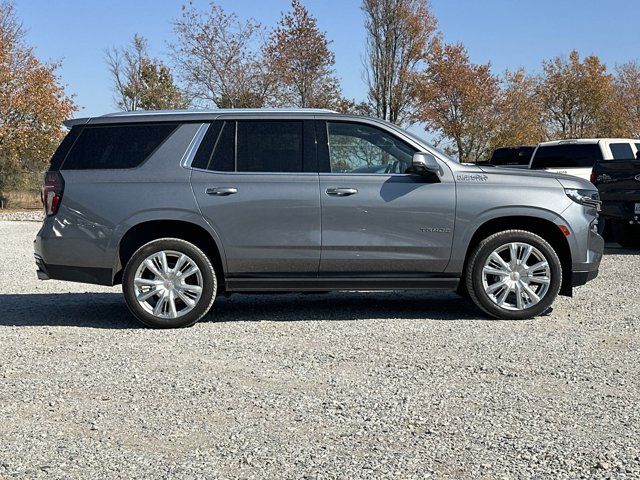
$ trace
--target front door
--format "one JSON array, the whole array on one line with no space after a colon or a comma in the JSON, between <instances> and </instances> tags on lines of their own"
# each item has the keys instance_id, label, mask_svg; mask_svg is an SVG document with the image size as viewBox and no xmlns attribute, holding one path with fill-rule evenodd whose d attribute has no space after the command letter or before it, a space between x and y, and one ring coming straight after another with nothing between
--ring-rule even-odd
<instances>
[{"instance_id":1,"label":"front door","mask_svg":"<svg viewBox=\"0 0 640 480\"><path fill-rule=\"evenodd\" d=\"M320 174L320 187L322 214L322 252L320 270L323 275L357 273L399 275L442 272L448 263L452 245L455 211L455 184L450 170L445 164L439 182L419 175L406 173L416 149L389 131L368 123L329 121L318 123L319 160L325 172Z\"/></svg>"},{"instance_id":2,"label":"front door","mask_svg":"<svg viewBox=\"0 0 640 480\"><path fill-rule=\"evenodd\" d=\"M220 237L226 259L228 276L258 276L262 274L317 274L320 260L320 206L313 123L300 120L230 120L211 123L192 162L193 170L191 180L195 197L203 215Z\"/></svg>"}]
</instances>

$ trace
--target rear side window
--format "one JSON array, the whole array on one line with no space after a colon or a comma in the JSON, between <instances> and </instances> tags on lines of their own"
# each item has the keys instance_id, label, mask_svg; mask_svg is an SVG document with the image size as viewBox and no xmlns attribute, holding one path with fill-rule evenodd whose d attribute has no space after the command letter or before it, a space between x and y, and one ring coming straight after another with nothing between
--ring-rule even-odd
<instances>
[{"instance_id":1,"label":"rear side window","mask_svg":"<svg viewBox=\"0 0 640 480\"><path fill-rule=\"evenodd\" d=\"M552 168L591 168L597 160L603 158L598 144L562 144L556 145L540 146L536 152L532 161L531 168L535 169Z\"/></svg>"},{"instance_id":2,"label":"rear side window","mask_svg":"<svg viewBox=\"0 0 640 480\"><path fill-rule=\"evenodd\" d=\"M62 169L113 169L134 168L143 163L178 127L178 123L169 123L165 124L142 124L85 126L62 164Z\"/></svg>"},{"instance_id":3,"label":"rear side window","mask_svg":"<svg viewBox=\"0 0 640 480\"><path fill-rule=\"evenodd\" d=\"M192 163L192 167L203 169L218 171L235 171L235 122L231 121L216 121L210 125L205 136L200 145Z\"/></svg>"},{"instance_id":4,"label":"rear side window","mask_svg":"<svg viewBox=\"0 0 640 480\"><path fill-rule=\"evenodd\" d=\"M621 159L633 159L634 157L632 149L630 143L611 143L610 148L614 159L618 160Z\"/></svg>"},{"instance_id":5,"label":"rear side window","mask_svg":"<svg viewBox=\"0 0 640 480\"><path fill-rule=\"evenodd\" d=\"M212 122L193 159L191 167L222 172L292 173L303 172L315 172L317 168L315 161L315 145L312 125L305 130L305 122L294 120L279 121L273 120L229 120Z\"/></svg>"},{"instance_id":6,"label":"rear side window","mask_svg":"<svg viewBox=\"0 0 640 480\"><path fill-rule=\"evenodd\" d=\"M240 121L237 125L237 154L236 167L238 172L303 172L303 121Z\"/></svg>"}]
</instances>

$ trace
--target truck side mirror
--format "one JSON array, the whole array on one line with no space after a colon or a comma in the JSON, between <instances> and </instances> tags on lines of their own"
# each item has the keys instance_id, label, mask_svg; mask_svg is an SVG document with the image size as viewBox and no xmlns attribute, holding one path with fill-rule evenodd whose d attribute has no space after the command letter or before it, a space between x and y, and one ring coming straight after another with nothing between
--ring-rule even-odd
<instances>
[{"instance_id":1,"label":"truck side mirror","mask_svg":"<svg viewBox=\"0 0 640 480\"><path fill-rule=\"evenodd\" d=\"M424 152L418 152L413 155L412 162L412 169L416 174L425 175L438 175L441 170L440 166L436 159L432 154Z\"/></svg>"}]
</instances>

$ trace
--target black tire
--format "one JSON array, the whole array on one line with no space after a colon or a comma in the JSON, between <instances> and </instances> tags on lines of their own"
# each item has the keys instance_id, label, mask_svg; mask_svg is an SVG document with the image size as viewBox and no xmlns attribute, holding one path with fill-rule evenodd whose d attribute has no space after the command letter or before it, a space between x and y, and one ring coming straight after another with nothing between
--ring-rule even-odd
<instances>
[{"instance_id":1,"label":"black tire","mask_svg":"<svg viewBox=\"0 0 640 480\"><path fill-rule=\"evenodd\" d=\"M534 233L522 230L507 230L492 235L481 241L472 253L464 273L464 280L471 299L482 311L495 318L509 320L520 320L532 318L546 312L558 295L562 282L562 272L561 263L556 253L549 243ZM483 270L485 263L493 252L503 246L515 242L519 242L528 244L534 247L544 256L549 266L550 274L549 288L539 302L530 307L519 310L511 310L501 307L490 298L483 285Z\"/></svg>"},{"instance_id":2,"label":"black tire","mask_svg":"<svg viewBox=\"0 0 640 480\"><path fill-rule=\"evenodd\" d=\"M192 326L208 313L215 299L217 290L217 282L216 273L210 260L204 252L190 242L174 238L162 238L150 242L142 246L134 253L125 266L123 274L122 288L127 305L134 316L145 325L152 328L179 328ZM150 313L141 306L136 297L134 280L136 272L142 263L150 256L161 251L172 251L187 255L199 268L202 279L202 286L201 295L191 310L176 318L163 318Z\"/></svg>"},{"instance_id":3,"label":"black tire","mask_svg":"<svg viewBox=\"0 0 640 480\"><path fill-rule=\"evenodd\" d=\"M623 221L613 221L612 226L613 234L615 241L625 248L634 249L640 249L640 225L634 224L633 225Z\"/></svg>"}]
</instances>

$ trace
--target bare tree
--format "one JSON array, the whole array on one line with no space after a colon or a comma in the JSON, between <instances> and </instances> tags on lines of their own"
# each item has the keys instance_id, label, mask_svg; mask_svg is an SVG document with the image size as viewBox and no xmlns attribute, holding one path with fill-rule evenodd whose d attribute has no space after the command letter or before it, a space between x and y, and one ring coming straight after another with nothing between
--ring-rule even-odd
<instances>
[{"instance_id":1,"label":"bare tree","mask_svg":"<svg viewBox=\"0 0 640 480\"><path fill-rule=\"evenodd\" d=\"M327 39L325 33L319 30L316 20L298 0L291 0L292 11L283 14L276 28L271 34L268 42L263 49L265 65L269 73L274 88L272 101L275 105L320 108L337 108L342 106L339 83L334 73L335 54L329 48L330 43Z\"/></svg>"},{"instance_id":2,"label":"bare tree","mask_svg":"<svg viewBox=\"0 0 640 480\"><path fill-rule=\"evenodd\" d=\"M432 12L428 0L363 0L362 9L365 15L365 25L367 36L364 76L369 88L368 99L376 116L395 123L401 124L410 121L413 80L413 75L426 56L431 42L436 32L437 22Z\"/></svg>"},{"instance_id":3,"label":"bare tree","mask_svg":"<svg viewBox=\"0 0 640 480\"><path fill-rule=\"evenodd\" d=\"M187 86L188 93L196 100L207 105L213 104L218 107L258 107L263 106L268 89L268 85L259 56L259 45L263 31L262 26L252 18L242 23L234 13L227 14L219 5L211 1L208 12L198 11L190 1L189 6L183 6L181 18L173 23L178 38L177 43L171 46L173 60Z\"/></svg>"},{"instance_id":4,"label":"bare tree","mask_svg":"<svg viewBox=\"0 0 640 480\"><path fill-rule=\"evenodd\" d=\"M147 44L147 40L136 34L131 41L131 45L127 48L118 48L114 47L106 52L106 59L110 74L113 80L114 98L115 103L118 108L125 111L134 111L140 109L140 100L142 88L142 72L145 61L148 57Z\"/></svg>"},{"instance_id":5,"label":"bare tree","mask_svg":"<svg viewBox=\"0 0 640 480\"><path fill-rule=\"evenodd\" d=\"M179 88L174 82L170 69L160 61L150 56L148 52L148 43L146 39L136 34L128 47L116 48L107 51L107 63L113 80L114 98L117 107L125 111L171 109L184 108L188 103Z\"/></svg>"}]
</instances>

